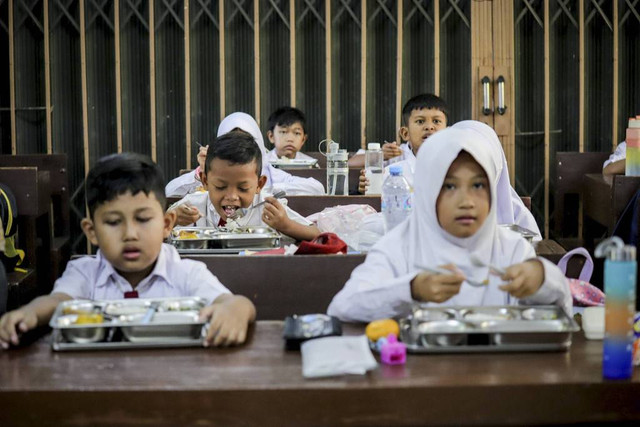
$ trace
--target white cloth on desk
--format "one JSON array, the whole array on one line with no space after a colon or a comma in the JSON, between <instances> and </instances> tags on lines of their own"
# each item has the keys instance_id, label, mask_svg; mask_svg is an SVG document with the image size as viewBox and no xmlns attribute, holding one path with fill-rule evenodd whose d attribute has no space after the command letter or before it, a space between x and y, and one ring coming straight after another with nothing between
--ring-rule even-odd
<instances>
[{"instance_id":1,"label":"white cloth on desk","mask_svg":"<svg viewBox=\"0 0 640 427\"><path fill-rule=\"evenodd\" d=\"M217 227L220 217L210 200L209 196L207 192L196 192L188 195L171 206L170 209L184 204L195 207L204 215L195 224L195 226L202 227ZM236 221L240 226L263 226L267 225L262 221L262 216L264 204L253 209L250 209L244 217L240 218ZM303 225L311 225L312 223L299 214L288 207L286 199L278 199L280 203L284 206L288 217L294 221ZM265 197L272 196L272 194L264 191L254 197L252 205L262 202Z\"/></svg>"},{"instance_id":2,"label":"white cloth on desk","mask_svg":"<svg viewBox=\"0 0 640 427\"><path fill-rule=\"evenodd\" d=\"M273 192L283 190L289 195L325 195L324 185L313 178L305 178L294 176L280 169L273 167L267 158L268 151L265 146L263 137L257 123L250 115L242 112L236 112L225 117L218 127L217 137L223 135L235 129L240 129L252 135L262 152L262 174L268 178L264 188ZM184 196L194 191L201 183L196 178L195 173L190 172L174 179L165 188L166 197L175 196Z\"/></svg>"},{"instance_id":3,"label":"white cloth on desk","mask_svg":"<svg viewBox=\"0 0 640 427\"><path fill-rule=\"evenodd\" d=\"M538 234L533 241L538 241L542 239L542 235L533 215L529 209L525 206L520 197L513 188L510 183L508 167L505 155L500 141L494 130L489 126L482 122L470 120L455 123L452 127L459 129L468 129L482 136L491 150L491 157L497 172L496 182L497 206L497 220L498 224L516 224Z\"/></svg>"},{"instance_id":4,"label":"white cloth on desk","mask_svg":"<svg viewBox=\"0 0 640 427\"><path fill-rule=\"evenodd\" d=\"M448 169L462 149L472 155L485 170L489 179L491 194L495 194L497 170L486 147L487 141L478 137L472 131L450 128L434 134L429 140L429 150L420 150L418 155L414 199L414 209L410 217L385 235L369 252L364 263L356 268L342 290L333 299L327 312L345 321L370 321L381 318L407 315L410 311L412 300L410 283L421 270L419 266L432 268L451 263L456 265L466 276L475 280L489 279L489 285L482 287L473 287L463 281L459 294L441 304L428 303L435 306L470 305L550 304L561 305L570 315L572 302L568 284L564 276L556 265L541 258L545 274L545 281L535 294L523 300L518 300L498 288L503 282L498 276L490 275L487 267L477 267L471 264L469 255L474 254L485 263L504 268L536 257L532 246L517 233L498 227L496 220L496 198L492 196L490 212L484 223L473 236L466 238L452 236L440 227L436 212L436 201Z\"/></svg>"},{"instance_id":5,"label":"white cloth on desk","mask_svg":"<svg viewBox=\"0 0 640 427\"><path fill-rule=\"evenodd\" d=\"M184 297L192 296L203 297L209 305L222 294L231 293L207 268L205 264L199 261L182 259L175 248L164 242L155 265L151 273L137 285L136 290L141 298ZM124 298L124 292L134 291L132 287L127 280L120 275L98 249L97 255L93 257L89 256L70 261L62 276L56 280L52 293L64 293L75 299L110 300Z\"/></svg>"},{"instance_id":6,"label":"white cloth on desk","mask_svg":"<svg viewBox=\"0 0 640 427\"><path fill-rule=\"evenodd\" d=\"M277 154L276 150L275 148L268 152L268 153L266 157L268 162L274 162L280 160L280 159ZM296 152L295 160L313 160L314 158L302 152L298 151L299 152Z\"/></svg>"},{"instance_id":7,"label":"white cloth on desk","mask_svg":"<svg viewBox=\"0 0 640 427\"><path fill-rule=\"evenodd\" d=\"M621 160L626 159L626 143L627 142L623 141L618 144L618 145L616 149L604 163L603 165L603 169L610 164Z\"/></svg>"}]
</instances>

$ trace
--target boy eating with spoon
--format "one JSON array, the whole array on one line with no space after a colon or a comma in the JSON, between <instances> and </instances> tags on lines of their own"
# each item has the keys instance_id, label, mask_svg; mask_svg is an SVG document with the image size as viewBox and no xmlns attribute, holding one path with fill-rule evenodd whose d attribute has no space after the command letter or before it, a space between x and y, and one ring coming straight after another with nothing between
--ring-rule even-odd
<instances>
[{"instance_id":1,"label":"boy eating with spoon","mask_svg":"<svg viewBox=\"0 0 640 427\"><path fill-rule=\"evenodd\" d=\"M177 213L177 225L194 225L202 227L226 227L228 219L233 219L238 226L269 226L297 240L313 240L320 232L312 223L286 206L286 201L279 201L270 194L261 193L267 179L262 173L262 154L252 136L242 131L232 131L217 138L208 149L203 180L207 192L189 194L168 209ZM240 209L254 207L247 210L245 215L240 218L236 214Z\"/></svg>"}]
</instances>

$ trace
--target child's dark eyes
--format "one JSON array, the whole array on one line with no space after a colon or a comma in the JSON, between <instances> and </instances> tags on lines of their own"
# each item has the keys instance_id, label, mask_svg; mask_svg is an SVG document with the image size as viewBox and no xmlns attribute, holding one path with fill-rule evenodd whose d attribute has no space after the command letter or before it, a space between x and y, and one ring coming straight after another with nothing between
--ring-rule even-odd
<instances>
[{"instance_id":1,"label":"child's dark eyes","mask_svg":"<svg viewBox=\"0 0 640 427\"><path fill-rule=\"evenodd\" d=\"M417 119L419 120L416 120L416 124L420 125L424 123L425 121L421 119Z\"/></svg>"},{"instance_id":2,"label":"child's dark eyes","mask_svg":"<svg viewBox=\"0 0 640 427\"><path fill-rule=\"evenodd\" d=\"M138 222L145 223L151 220L153 218L149 217L139 217L137 218L136 218Z\"/></svg>"},{"instance_id":3,"label":"child's dark eyes","mask_svg":"<svg viewBox=\"0 0 640 427\"><path fill-rule=\"evenodd\" d=\"M119 224L120 222L120 220L105 220L104 223L110 226L115 226Z\"/></svg>"},{"instance_id":4,"label":"child's dark eyes","mask_svg":"<svg viewBox=\"0 0 640 427\"><path fill-rule=\"evenodd\" d=\"M456 188L455 184L449 183L444 183L442 187L445 190L454 190Z\"/></svg>"},{"instance_id":5,"label":"child's dark eyes","mask_svg":"<svg viewBox=\"0 0 640 427\"><path fill-rule=\"evenodd\" d=\"M250 188L240 188L238 189L242 192L246 192L250 191Z\"/></svg>"},{"instance_id":6,"label":"child's dark eyes","mask_svg":"<svg viewBox=\"0 0 640 427\"><path fill-rule=\"evenodd\" d=\"M226 189L226 186L214 186L215 189L219 191L222 191Z\"/></svg>"},{"instance_id":7,"label":"child's dark eyes","mask_svg":"<svg viewBox=\"0 0 640 427\"><path fill-rule=\"evenodd\" d=\"M484 182L477 182L473 184L473 187L477 189L483 189L487 187L487 184Z\"/></svg>"}]
</instances>

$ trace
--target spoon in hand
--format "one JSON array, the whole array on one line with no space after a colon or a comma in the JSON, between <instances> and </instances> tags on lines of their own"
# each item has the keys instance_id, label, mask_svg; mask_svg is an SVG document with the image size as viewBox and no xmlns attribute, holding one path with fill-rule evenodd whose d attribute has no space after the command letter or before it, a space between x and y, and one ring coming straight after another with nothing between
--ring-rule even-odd
<instances>
[{"instance_id":1,"label":"spoon in hand","mask_svg":"<svg viewBox=\"0 0 640 427\"><path fill-rule=\"evenodd\" d=\"M490 271L491 272L496 275L502 276L506 274L505 270L501 268L495 266L491 264L487 264L485 263L478 257L474 254L470 254L470 260L473 265L479 267L488 267Z\"/></svg>"},{"instance_id":2,"label":"spoon in hand","mask_svg":"<svg viewBox=\"0 0 640 427\"><path fill-rule=\"evenodd\" d=\"M228 216L228 219L236 220L243 217L247 214L249 210L253 209L262 205L267 201L265 200L260 202L247 208L239 208L232 214ZM273 194L273 197L277 199L284 197L286 193L283 189Z\"/></svg>"}]
</instances>

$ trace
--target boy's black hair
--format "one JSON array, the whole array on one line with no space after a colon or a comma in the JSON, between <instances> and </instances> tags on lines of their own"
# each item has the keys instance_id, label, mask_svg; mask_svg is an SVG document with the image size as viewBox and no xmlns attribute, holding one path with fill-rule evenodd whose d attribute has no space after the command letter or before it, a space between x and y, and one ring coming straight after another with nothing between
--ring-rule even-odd
<instances>
[{"instance_id":1,"label":"boy's black hair","mask_svg":"<svg viewBox=\"0 0 640 427\"><path fill-rule=\"evenodd\" d=\"M137 153L120 153L110 155L100 158L90 170L85 181L85 199L92 219L97 208L102 204L113 200L120 195L130 192L134 196L141 191L148 195L153 191L164 212L166 202L164 177L161 168L148 157Z\"/></svg>"},{"instance_id":2,"label":"boy's black hair","mask_svg":"<svg viewBox=\"0 0 640 427\"><path fill-rule=\"evenodd\" d=\"M402 110L402 118L403 126L408 126L409 119L413 110L430 109L436 109L443 112L448 123L449 119L448 106L445 101L436 95L428 93L426 94L421 94L413 97L406 102Z\"/></svg>"},{"instance_id":3,"label":"boy's black hair","mask_svg":"<svg viewBox=\"0 0 640 427\"><path fill-rule=\"evenodd\" d=\"M286 107L281 107L276 110L269 116L267 124L269 131L273 131L276 125L281 126L290 126L296 123L300 123L302 127L304 132L306 133L306 119L304 113L300 110L294 107L284 106Z\"/></svg>"},{"instance_id":4,"label":"boy's black hair","mask_svg":"<svg viewBox=\"0 0 640 427\"><path fill-rule=\"evenodd\" d=\"M262 170L262 153L253 136L241 130L234 130L216 138L209 146L205 163L205 175L210 170L212 161L216 158L228 161L234 164L244 165L255 161L256 165L256 174L260 178Z\"/></svg>"}]
</instances>

